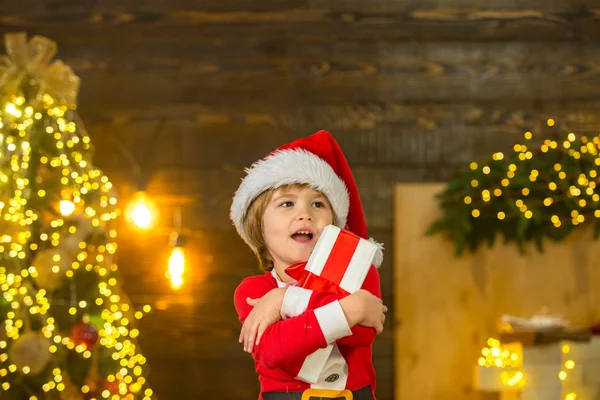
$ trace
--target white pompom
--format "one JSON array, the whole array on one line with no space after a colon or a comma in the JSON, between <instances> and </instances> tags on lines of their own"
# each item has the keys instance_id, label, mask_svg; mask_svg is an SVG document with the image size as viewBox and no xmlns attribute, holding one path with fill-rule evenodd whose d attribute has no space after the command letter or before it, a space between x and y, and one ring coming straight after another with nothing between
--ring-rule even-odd
<instances>
[{"instance_id":1,"label":"white pompom","mask_svg":"<svg viewBox=\"0 0 600 400\"><path fill-rule=\"evenodd\" d=\"M380 267L383 261L383 249L384 251L383 243L379 243L377 242L372 238L370 238L369 241L377 245L378 248L373 258L373 259L372 263L378 268Z\"/></svg>"}]
</instances>

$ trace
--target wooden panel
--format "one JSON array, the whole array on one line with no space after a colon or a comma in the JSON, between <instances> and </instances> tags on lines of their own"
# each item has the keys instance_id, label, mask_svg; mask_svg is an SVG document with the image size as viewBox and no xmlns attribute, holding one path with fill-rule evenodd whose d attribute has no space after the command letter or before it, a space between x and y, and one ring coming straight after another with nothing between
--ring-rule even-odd
<instances>
[{"instance_id":1,"label":"wooden panel","mask_svg":"<svg viewBox=\"0 0 600 400\"><path fill-rule=\"evenodd\" d=\"M258 3L252 0L239 0L235 2L223 2L216 0L207 0L200 2L196 0L180 0L175 4L167 0L146 0L144 4L144 11L196 10L210 12L224 12L245 10L258 12L306 9L324 9L323 4L317 0L288 0L284 2L276 0L264 0ZM131 2L122 2L118 0L83 0L73 3L68 0L54 0L51 4L39 2L35 0L7 0L1 5L4 13L21 13L26 10L35 8L36 14L44 14L53 13L62 14L69 12L76 14L88 11L109 11L122 13L140 10L139 5ZM445 9L448 5L447 0L373 0L366 4L360 0L329 0L326 8L333 11L350 10L377 11L394 11L416 9ZM588 9L593 9L598 3L594 0L580 0L576 2L566 2L562 0L532 0L527 2L527 6L531 9L536 9L542 12L582 12ZM488 9L501 8L507 10L524 10L523 3L518 0L462 0L459 6L470 9Z\"/></svg>"},{"instance_id":2,"label":"wooden panel","mask_svg":"<svg viewBox=\"0 0 600 400\"><path fill-rule=\"evenodd\" d=\"M373 101L517 100L593 99L597 95L600 78L593 71L599 67L600 45L582 44L575 47L565 43L494 43L480 44L456 42L427 43L357 44L333 43L293 47L293 57L285 47L274 50L276 57L271 60L265 51L255 50L246 57L237 56L237 47L230 47L228 52L236 54L217 61L226 48L213 53L214 45L187 51L206 61L215 58L214 72L196 64L188 68L121 70L116 73L95 70L77 71L86 83L81 89L81 101L98 108L100 99L111 99L110 103L101 103L107 110L132 106L141 107L180 103L202 103L222 106L241 107L249 102L268 108L272 103L291 107L298 104L342 104ZM127 47L114 53L136 53ZM117 65L128 66L126 58Z\"/></svg>"},{"instance_id":3,"label":"wooden panel","mask_svg":"<svg viewBox=\"0 0 600 400\"><path fill-rule=\"evenodd\" d=\"M267 108L260 104L249 103L243 108L205 103L167 104L163 106L141 107L135 104L117 109L96 109L80 106L80 113L84 122L93 133L99 130L108 135L108 128L118 136L129 134L128 128L134 124L132 134L136 134L136 124L146 123L145 129L153 132L159 123L165 124L160 128L166 132L175 127L184 130L196 129L195 136L219 140L216 134L223 135L230 141L242 134L241 139L268 136L275 140L288 138L323 125L332 129L334 134L340 129L357 130L368 130L375 127L388 125L398 128L445 129L454 124L461 126L498 127L503 125L518 126L530 125L537 120L552 116L560 116L567 122L584 128L594 121L597 125L598 117L594 112L599 104L598 100L572 101L563 100L538 102L514 99L506 102L494 101L462 102L453 100L445 103L429 102L386 102L380 101L353 103L349 102L341 105L304 103L292 108L284 104L275 104ZM291 132L300 129L304 131Z\"/></svg>"},{"instance_id":4,"label":"wooden panel","mask_svg":"<svg viewBox=\"0 0 600 400\"><path fill-rule=\"evenodd\" d=\"M596 255L600 249L600 242L593 242L589 234L580 234L564 245L548 245L545 254L538 254L533 247L528 248L529 256L522 257L515 248L499 245L494 248L456 259L451 244L440 237L423 237L423 232L440 212L433 196L444 187L440 184L399 184L396 189L395 215L402 223L396 224L394 229L395 253L394 287L395 315L396 400L423 399L480 399L472 387L472 373L479 354L488 337L493 336L500 317L505 313L527 317L547 306L550 313L559 314L572 321L573 327L582 327L596 322L600 315L598 287L600 270Z\"/></svg>"},{"instance_id":5,"label":"wooden panel","mask_svg":"<svg viewBox=\"0 0 600 400\"><path fill-rule=\"evenodd\" d=\"M382 42L374 43L336 41L318 42L301 42L293 40L282 40L275 37L268 41L256 43L234 42L217 42L181 43L174 41L162 43L130 43L124 40L118 42L68 44L56 39L59 45L59 56L83 77L102 76L106 79L117 73L130 73L126 78L134 79L133 73L159 72L175 82L177 74L188 74L189 78L205 76L197 82L186 81L186 76L180 76L179 84L207 85L206 79L228 80L243 72L239 78L270 76L285 83L285 78L333 78L338 77L357 80L381 74L380 80L393 73L400 74L408 79L427 77L451 79L455 77L472 78L474 83L483 78L502 79L505 74L531 74L532 78L555 77L573 78L593 67L598 58L598 45L591 43L580 43L576 46L569 42L499 42L477 43L444 41L438 42ZM548 67L531 70L532 65Z\"/></svg>"},{"instance_id":6,"label":"wooden panel","mask_svg":"<svg viewBox=\"0 0 600 400\"><path fill-rule=\"evenodd\" d=\"M597 130L600 122L597 110L600 105L597 101L581 102L546 102L541 104L515 101L510 103L462 103L456 102L440 104L374 103L316 107L307 105L297 109L265 110L254 112L228 107L221 108L192 105L179 107L122 109L112 114L103 110L90 110L82 115L97 149L95 161L103 168L130 167L129 159L118 151L124 147L141 164L151 167L174 167L188 168L228 166L241 168L249 165L281 144L322 129L330 130L342 147L351 166L379 165L409 167L454 166L468 163L475 158L507 149L522 138L521 133L553 116L562 129L581 132Z\"/></svg>"},{"instance_id":7,"label":"wooden panel","mask_svg":"<svg viewBox=\"0 0 600 400\"><path fill-rule=\"evenodd\" d=\"M380 1L375 4L352 1L338 1L324 7L322 3L294 1L257 3L249 2L230 4L214 1L208 4L189 1L175 6L163 1L154 1L141 9L128 3L106 4L95 2L54 8L33 6L37 14L30 14L20 1L14 0L2 5L4 10L0 19L0 31L37 28L41 34L62 39L63 43L80 41L83 36L91 43L108 42L118 43L123 40L139 42L161 42L170 41L174 43L225 40L230 41L255 41L274 37L290 40L313 41L348 40L356 41L427 40L443 38L449 40L522 39L526 40L591 39L600 37L598 23L598 5L592 0L571 4L558 0L550 2L537 1L524 7L521 3L498 0L487 2L477 0L450 5L439 0L425 2L411 1ZM138 29L131 30L132 25Z\"/></svg>"}]
</instances>

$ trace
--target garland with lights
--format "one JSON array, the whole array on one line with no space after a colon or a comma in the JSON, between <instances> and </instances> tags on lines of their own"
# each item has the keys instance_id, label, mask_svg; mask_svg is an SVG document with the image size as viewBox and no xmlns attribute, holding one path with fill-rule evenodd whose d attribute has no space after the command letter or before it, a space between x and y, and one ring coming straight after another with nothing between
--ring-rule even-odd
<instances>
[{"instance_id":1,"label":"garland with lights","mask_svg":"<svg viewBox=\"0 0 600 400\"><path fill-rule=\"evenodd\" d=\"M117 267L113 260L116 250L116 233L111 224L120 213L112 184L102 172L93 166L91 142L77 116L75 105L80 82L68 66L59 61L50 62L56 50L55 42L36 36L29 41L24 33L5 35L7 56L0 58L0 325L0 399L151 399L154 393L147 386L147 364L135 340L139 333L134 322L143 316L143 312L133 310L122 291L117 279Z\"/></svg>"},{"instance_id":2,"label":"garland with lights","mask_svg":"<svg viewBox=\"0 0 600 400\"><path fill-rule=\"evenodd\" d=\"M454 243L457 257L466 250L474 252L486 242L491 248L499 236L503 236L505 242L515 243L521 253L525 252L525 243L535 243L539 252L543 252L544 240L561 242L578 226L593 225L594 239L600 234L600 195L595 191L599 177L600 159L598 155L600 147L599 135L587 136L570 133L534 143L532 132L527 131L524 143L515 145L511 154L496 153L488 160L480 165L474 162L455 179L448 184L444 191L437 195L442 211L442 216L430 225L427 235L441 233ZM556 123L550 118L546 124L552 128Z\"/></svg>"}]
</instances>

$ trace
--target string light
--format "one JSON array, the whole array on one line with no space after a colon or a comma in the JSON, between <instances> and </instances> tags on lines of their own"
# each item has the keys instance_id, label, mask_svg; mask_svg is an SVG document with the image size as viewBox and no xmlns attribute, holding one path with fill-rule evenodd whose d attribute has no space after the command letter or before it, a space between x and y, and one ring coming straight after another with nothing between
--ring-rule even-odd
<instances>
[{"instance_id":1,"label":"string light","mask_svg":"<svg viewBox=\"0 0 600 400\"><path fill-rule=\"evenodd\" d=\"M60 332L53 315L63 310L77 319L94 307L99 309L98 344L112 352L112 359L119 365L113 374L118 386L118 394L108 391L110 396L116 395L131 398L139 393L149 398L153 392L146 387L146 359L140 352L135 340L139 332L132 325L131 321L142 317L149 307L129 313L130 306L117 294L115 273L118 269L112 260L117 248L116 232L108 227L120 214L112 182L91 164L91 139L76 121L76 105L66 105L46 92L37 103L20 92L0 97L0 218L3 228L0 238L0 255L3 261L0 265L0 307L5 337L0 340L0 392L11 390L17 381L19 389L34 392L66 391L66 371L59 368L59 358L71 352L78 357L94 359L94 351L68 337L68 332ZM26 386L34 383L22 379L22 375L33 375L40 366L31 361L22 366L17 352L5 351L20 343L25 347L25 340L37 340L41 344L37 353L41 360L52 367L52 376L34 390ZM69 285L83 273L99 282L85 299L80 298L65 307L60 296L52 295L53 288L46 288L45 283ZM61 197L56 215L50 214L41 206ZM38 336L28 336L33 320L40 328ZM102 238L95 241L86 240L92 231ZM44 252L49 255L44 264L39 257ZM84 393L93 390L87 385L80 389ZM61 195L65 190L69 192L68 200Z\"/></svg>"},{"instance_id":2,"label":"string light","mask_svg":"<svg viewBox=\"0 0 600 400\"><path fill-rule=\"evenodd\" d=\"M442 193L438 196L444 215L430 226L428 233L445 232L456 244L457 254L466 249L475 250L479 244L491 238L494 234L502 234L510 241L523 242L535 239L541 251L542 237L564 238L572 231L572 227L591 222L600 217L600 195L597 191L600 174L600 136L583 136L569 131L561 141L547 139L533 142L534 135L533 131L525 131L523 142L515 144L507 157L501 152L493 153L490 160L481 164L473 161L465 172ZM548 127L555 127L556 121L551 118L545 121ZM457 218L463 218L462 222L457 224ZM490 233L482 236L482 230Z\"/></svg>"},{"instance_id":3,"label":"string light","mask_svg":"<svg viewBox=\"0 0 600 400\"><path fill-rule=\"evenodd\" d=\"M516 368L521 365L521 361L520 356L517 352L513 352L505 348L502 348L500 341L494 338L489 338L487 342L488 346L483 348L481 351L481 355L478 360L478 365L486 367L494 367L503 368L507 367Z\"/></svg>"},{"instance_id":4,"label":"string light","mask_svg":"<svg viewBox=\"0 0 600 400\"><path fill-rule=\"evenodd\" d=\"M60 209L60 213L64 216L68 216L72 214L75 210L75 204L72 202L68 200L61 200L59 205Z\"/></svg>"}]
</instances>

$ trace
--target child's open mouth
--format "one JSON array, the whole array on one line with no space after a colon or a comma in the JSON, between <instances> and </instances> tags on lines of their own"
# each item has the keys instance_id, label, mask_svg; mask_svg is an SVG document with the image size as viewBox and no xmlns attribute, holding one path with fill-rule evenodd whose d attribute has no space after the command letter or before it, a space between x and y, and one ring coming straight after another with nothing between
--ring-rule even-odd
<instances>
[{"instance_id":1,"label":"child's open mouth","mask_svg":"<svg viewBox=\"0 0 600 400\"><path fill-rule=\"evenodd\" d=\"M298 232L294 233L291 237L296 241L302 243L308 243L313 239L314 235L314 233L308 230L299 230Z\"/></svg>"}]
</instances>

